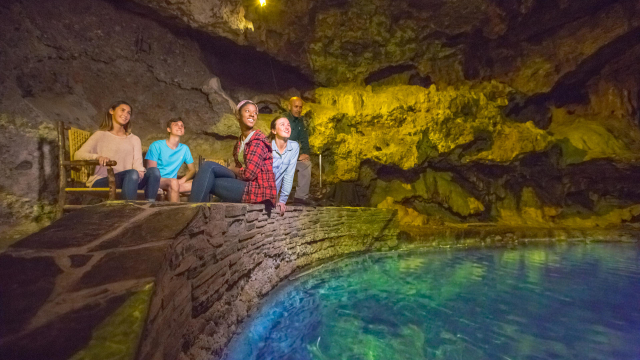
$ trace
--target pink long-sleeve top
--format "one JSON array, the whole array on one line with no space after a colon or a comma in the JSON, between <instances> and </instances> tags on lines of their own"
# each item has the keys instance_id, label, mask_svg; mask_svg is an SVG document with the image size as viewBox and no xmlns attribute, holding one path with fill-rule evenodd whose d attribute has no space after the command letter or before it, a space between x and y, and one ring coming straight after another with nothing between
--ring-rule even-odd
<instances>
[{"instance_id":1,"label":"pink long-sleeve top","mask_svg":"<svg viewBox=\"0 0 640 360\"><path fill-rule=\"evenodd\" d=\"M107 131L97 131L90 137L74 155L74 160L94 160L101 156L107 157L111 160L115 160L117 164L114 168L115 173L131 169L135 169L139 171L145 172L142 155L141 142L137 136L130 134L125 137L119 137ZM96 166L94 175L89 178L86 184L89 188L96 180L107 176L107 167L100 166Z\"/></svg>"}]
</instances>

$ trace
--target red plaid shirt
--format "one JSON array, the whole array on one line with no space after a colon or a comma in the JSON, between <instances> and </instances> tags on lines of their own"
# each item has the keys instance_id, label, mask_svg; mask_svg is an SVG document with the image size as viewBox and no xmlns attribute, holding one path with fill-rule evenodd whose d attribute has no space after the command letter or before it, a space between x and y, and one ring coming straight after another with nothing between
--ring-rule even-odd
<instances>
[{"instance_id":1,"label":"red plaid shirt","mask_svg":"<svg viewBox=\"0 0 640 360\"><path fill-rule=\"evenodd\" d=\"M275 178L273 170L273 160L271 142L262 132L256 130L244 147L244 158L246 166L240 170L238 179L248 182L241 201L244 203L258 203L269 199L275 205L277 196ZM241 142L239 140L234 147L233 155L237 167L241 167L238 157L239 148Z\"/></svg>"}]
</instances>

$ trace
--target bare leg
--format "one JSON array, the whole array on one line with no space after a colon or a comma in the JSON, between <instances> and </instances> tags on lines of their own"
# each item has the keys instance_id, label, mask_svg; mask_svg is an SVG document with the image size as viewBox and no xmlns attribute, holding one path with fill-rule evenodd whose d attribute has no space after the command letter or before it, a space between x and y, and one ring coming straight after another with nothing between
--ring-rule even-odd
<instances>
[{"instance_id":1,"label":"bare leg","mask_svg":"<svg viewBox=\"0 0 640 360\"><path fill-rule=\"evenodd\" d=\"M160 188L167 191L168 200L171 202L179 202L179 193L180 185L177 179L169 178L162 178L160 181Z\"/></svg>"},{"instance_id":2,"label":"bare leg","mask_svg":"<svg viewBox=\"0 0 640 360\"><path fill-rule=\"evenodd\" d=\"M179 189L179 193L189 193L191 192L192 180L190 180L182 184L180 184Z\"/></svg>"}]
</instances>

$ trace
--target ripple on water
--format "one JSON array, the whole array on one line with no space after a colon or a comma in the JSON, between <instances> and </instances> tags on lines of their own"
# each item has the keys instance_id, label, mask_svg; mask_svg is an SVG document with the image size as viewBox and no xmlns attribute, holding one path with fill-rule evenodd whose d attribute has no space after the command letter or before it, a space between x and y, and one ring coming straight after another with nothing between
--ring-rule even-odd
<instances>
[{"instance_id":1,"label":"ripple on water","mask_svg":"<svg viewBox=\"0 0 640 360\"><path fill-rule=\"evenodd\" d=\"M591 244L585 245L463 251L369 254L336 262L300 277L289 286L269 297L265 304L246 324L243 331L232 340L225 355L225 360L276 359L316 360L335 359L600 359L640 359L640 253L636 244Z\"/></svg>"}]
</instances>

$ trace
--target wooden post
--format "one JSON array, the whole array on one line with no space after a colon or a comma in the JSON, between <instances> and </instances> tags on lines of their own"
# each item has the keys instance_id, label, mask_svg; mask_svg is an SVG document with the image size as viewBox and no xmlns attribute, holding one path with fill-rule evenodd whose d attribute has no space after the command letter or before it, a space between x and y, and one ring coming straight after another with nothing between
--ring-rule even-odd
<instances>
[{"instance_id":1,"label":"wooden post","mask_svg":"<svg viewBox=\"0 0 640 360\"><path fill-rule=\"evenodd\" d=\"M108 201L112 201L116 200L116 189L115 176L113 168L110 165L107 169L108 176L109 192Z\"/></svg>"},{"instance_id":2,"label":"wooden post","mask_svg":"<svg viewBox=\"0 0 640 360\"><path fill-rule=\"evenodd\" d=\"M58 135L59 157L59 187L58 202L57 217L59 218L63 215L64 207L66 200L66 191L67 183L66 168L64 165L66 148L64 123L62 121L58 121Z\"/></svg>"},{"instance_id":3,"label":"wooden post","mask_svg":"<svg viewBox=\"0 0 640 360\"><path fill-rule=\"evenodd\" d=\"M319 187L322 188L322 156L323 155L319 154Z\"/></svg>"}]
</instances>

